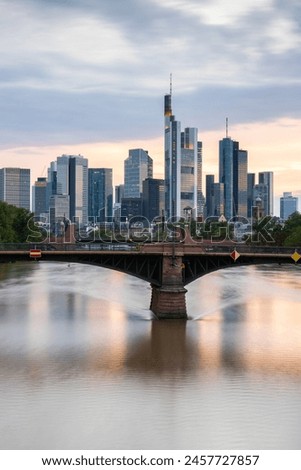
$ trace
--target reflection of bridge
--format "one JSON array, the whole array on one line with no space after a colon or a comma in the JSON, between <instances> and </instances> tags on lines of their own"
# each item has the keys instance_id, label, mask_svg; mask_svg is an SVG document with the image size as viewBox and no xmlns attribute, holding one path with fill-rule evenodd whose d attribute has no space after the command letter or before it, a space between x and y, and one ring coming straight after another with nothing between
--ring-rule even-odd
<instances>
[{"instance_id":1,"label":"reflection of bridge","mask_svg":"<svg viewBox=\"0 0 301 470\"><path fill-rule=\"evenodd\" d=\"M86 244L79 244L75 245L63 244L35 245L36 250L30 250L31 245L0 245L0 261L27 260L34 258L49 261L77 262L96 265L116 270L133 275L151 283L152 287L151 309L159 319L187 318L185 296L186 292L185 285L208 273L221 269L237 265L297 263L301 258L301 250L294 250L289 248L265 247L258 247L241 245L235 249L234 246L218 245L206 245L199 243L194 243L191 239L181 243L151 243L142 245L132 244Z\"/></svg>"}]
</instances>

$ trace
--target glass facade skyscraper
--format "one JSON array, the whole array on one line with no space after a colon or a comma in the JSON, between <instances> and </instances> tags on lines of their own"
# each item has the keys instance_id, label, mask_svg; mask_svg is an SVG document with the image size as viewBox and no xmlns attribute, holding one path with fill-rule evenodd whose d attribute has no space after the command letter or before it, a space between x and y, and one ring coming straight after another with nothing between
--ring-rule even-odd
<instances>
[{"instance_id":1,"label":"glass facade skyscraper","mask_svg":"<svg viewBox=\"0 0 301 470\"><path fill-rule=\"evenodd\" d=\"M224 184L224 195L225 205L224 203L225 211L225 216L227 220L233 217L234 198L233 191L234 173L233 175L234 167L234 151L237 151L238 147L238 142L233 141L230 137L226 137L219 142L219 182Z\"/></svg>"},{"instance_id":2,"label":"glass facade skyscraper","mask_svg":"<svg viewBox=\"0 0 301 470\"><path fill-rule=\"evenodd\" d=\"M92 217L95 222L104 222L109 220L113 214L113 195L112 174L113 170L110 168L89 168L88 173L88 209L89 221Z\"/></svg>"},{"instance_id":3,"label":"glass facade skyscraper","mask_svg":"<svg viewBox=\"0 0 301 470\"><path fill-rule=\"evenodd\" d=\"M267 186L267 197L265 201L264 202L264 207L265 215L274 215L274 191L273 176L273 172L265 171L263 172L259 172L259 184L263 184Z\"/></svg>"},{"instance_id":4,"label":"glass facade skyscraper","mask_svg":"<svg viewBox=\"0 0 301 470\"><path fill-rule=\"evenodd\" d=\"M280 199L280 218L283 220L287 220L291 214L292 215L294 212L298 211L298 198L293 196L291 192L284 192L282 197Z\"/></svg>"},{"instance_id":5,"label":"glass facade skyscraper","mask_svg":"<svg viewBox=\"0 0 301 470\"><path fill-rule=\"evenodd\" d=\"M203 209L202 178L202 143L198 141L198 133L197 129L188 127L181 133L181 123L175 119L172 113L171 102L171 95L166 95L164 103L165 133L165 200L165 212L167 218L175 218L184 217L185 213L184 209L190 208L195 219L202 213Z\"/></svg>"},{"instance_id":6,"label":"glass facade skyscraper","mask_svg":"<svg viewBox=\"0 0 301 470\"><path fill-rule=\"evenodd\" d=\"M247 200L247 191L248 185L247 180L248 154L246 150L239 149L239 143L228 137L226 137L219 142L219 182L224 184L224 204L225 216L228 220L235 216L244 217L246 218L248 213Z\"/></svg>"},{"instance_id":7,"label":"glass facade skyscraper","mask_svg":"<svg viewBox=\"0 0 301 470\"><path fill-rule=\"evenodd\" d=\"M129 155L124 162L124 198L140 198L142 194L142 184L144 179L153 177L153 162L152 158L148 155L148 151L139 148L129 150Z\"/></svg>"},{"instance_id":8,"label":"glass facade skyscraper","mask_svg":"<svg viewBox=\"0 0 301 470\"><path fill-rule=\"evenodd\" d=\"M247 218L248 212L248 183L247 179L248 165L248 154L246 150L241 150L238 148L234 150L233 173L233 205L234 203L233 211L233 215L236 216Z\"/></svg>"},{"instance_id":9,"label":"glass facade skyscraper","mask_svg":"<svg viewBox=\"0 0 301 470\"><path fill-rule=\"evenodd\" d=\"M0 170L0 201L4 201L11 205L29 210L30 210L30 169L14 168L4 168Z\"/></svg>"},{"instance_id":10,"label":"glass facade skyscraper","mask_svg":"<svg viewBox=\"0 0 301 470\"><path fill-rule=\"evenodd\" d=\"M45 177L38 177L32 189L33 189L32 194L32 211L34 212L35 216L39 216L43 213L44 214L48 211L47 202L47 178Z\"/></svg>"},{"instance_id":11,"label":"glass facade skyscraper","mask_svg":"<svg viewBox=\"0 0 301 470\"><path fill-rule=\"evenodd\" d=\"M57 191L53 194L62 195L69 195L69 219L73 222L83 225L87 224L88 220L88 160L80 155L63 155L58 157L56 162L52 162L52 166L50 172L54 178L48 187L49 191ZM55 173L55 166L56 168L56 176Z\"/></svg>"},{"instance_id":12,"label":"glass facade skyscraper","mask_svg":"<svg viewBox=\"0 0 301 470\"><path fill-rule=\"evenodd\" d=\"M247 217L250 218L252 217L253 196L253 189L255 185L255 173L248 173L247 176Z\"/></svg>"},{"instance_id":13,"label":"glass facade skyscraper","mask_svg":"<svg viewBox=\"0 0 301 470\"><path fill-rule=\"evenodd\" d=\"M148 178L143 181L142 207L142 213L145 218L151 223L154 219L162 216L162 212L164 209L164 179L159 179Z\"/></svg>"}]
</instances>

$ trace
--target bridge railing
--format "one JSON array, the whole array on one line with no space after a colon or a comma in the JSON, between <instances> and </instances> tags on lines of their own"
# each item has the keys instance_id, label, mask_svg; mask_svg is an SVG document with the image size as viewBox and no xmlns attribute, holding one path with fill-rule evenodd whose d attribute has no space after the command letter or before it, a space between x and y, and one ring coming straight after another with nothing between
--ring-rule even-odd
<instances>
[{"instance_id":1,"label":"bridge railing","mask_svg":"<svg viewBox=\"0 0 301 470\"><path fill-rule=\"evenodd\" d=\"M241 254L255 253L256 254L286 254L290 255L295 251L301 253L301 247L289 247L267 246L243 245L220 245L214 244L208 245L203 247L204 251L210 253L230 253L234 250L238 251Z\"/></svg>"},{"instance_id":2,"label":"bridge railing","mask_svg":"<svg viewBox=\"0 0 301 470\"><path fill-rule=\"evenodd\" d=\"M53 243L47 244L17 243L18 244L10 243L0 243L0 252L17 251L29 251L33 249L38 249L42 251L103 251L136 251L140 247L136 244L110 244L106 243L102 244L56 244Z\"/></svg>"}]
</instances>

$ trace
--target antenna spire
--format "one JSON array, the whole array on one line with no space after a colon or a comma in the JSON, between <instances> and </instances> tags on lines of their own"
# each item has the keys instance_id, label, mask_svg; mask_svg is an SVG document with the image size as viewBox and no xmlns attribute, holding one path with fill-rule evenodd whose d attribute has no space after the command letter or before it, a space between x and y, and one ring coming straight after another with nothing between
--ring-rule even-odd
<instances>
[{"instance_id":1,"label":"antenna spire","mask_svg":"<svg viewBox=\"0 0 301 470\"><path fill-rule=\"evenodd\" d=\"M226 117L226 138L228 138L228 117Z\"/></svg>"},{"instance_id":2,"label":"antenna spire","mask_svg":"<svg viewBox=\"0 0 301 470\"><path fill-rule=\"evenodd\" d=\"M170 95L172 95L172 73L170 73Z\"/></svg>"}]
</instances>

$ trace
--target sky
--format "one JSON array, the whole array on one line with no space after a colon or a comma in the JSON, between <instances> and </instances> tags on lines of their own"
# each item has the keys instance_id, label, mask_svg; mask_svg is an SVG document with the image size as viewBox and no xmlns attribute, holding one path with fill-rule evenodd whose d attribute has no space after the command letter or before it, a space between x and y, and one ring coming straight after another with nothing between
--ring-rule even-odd
<instances>
[{"instance_id":1,"label":"sky","mask_svg":"<svg viewBox=\"0 0 301 470\"><path fill-rule=\"evenodd\" d=\"M45 176L48 164L62 154L81 154L88 158L90 167L113 167L114 184L123 183L123 163L130 148L145 148L154 160L154 177L163 177L163 96L169 92L171 72L172 76L173 113L184 127L197 127L203 144L203 174L218 173L218 143L225 135L225 119L229 118L229 135L240 143L240 148L248 150L250 172L274 171L276 203L284 190L301 197L301 0L0 0L0 167L17 166L32 169L32 182L39 176Z\"/></svg>"}]
</instances>

